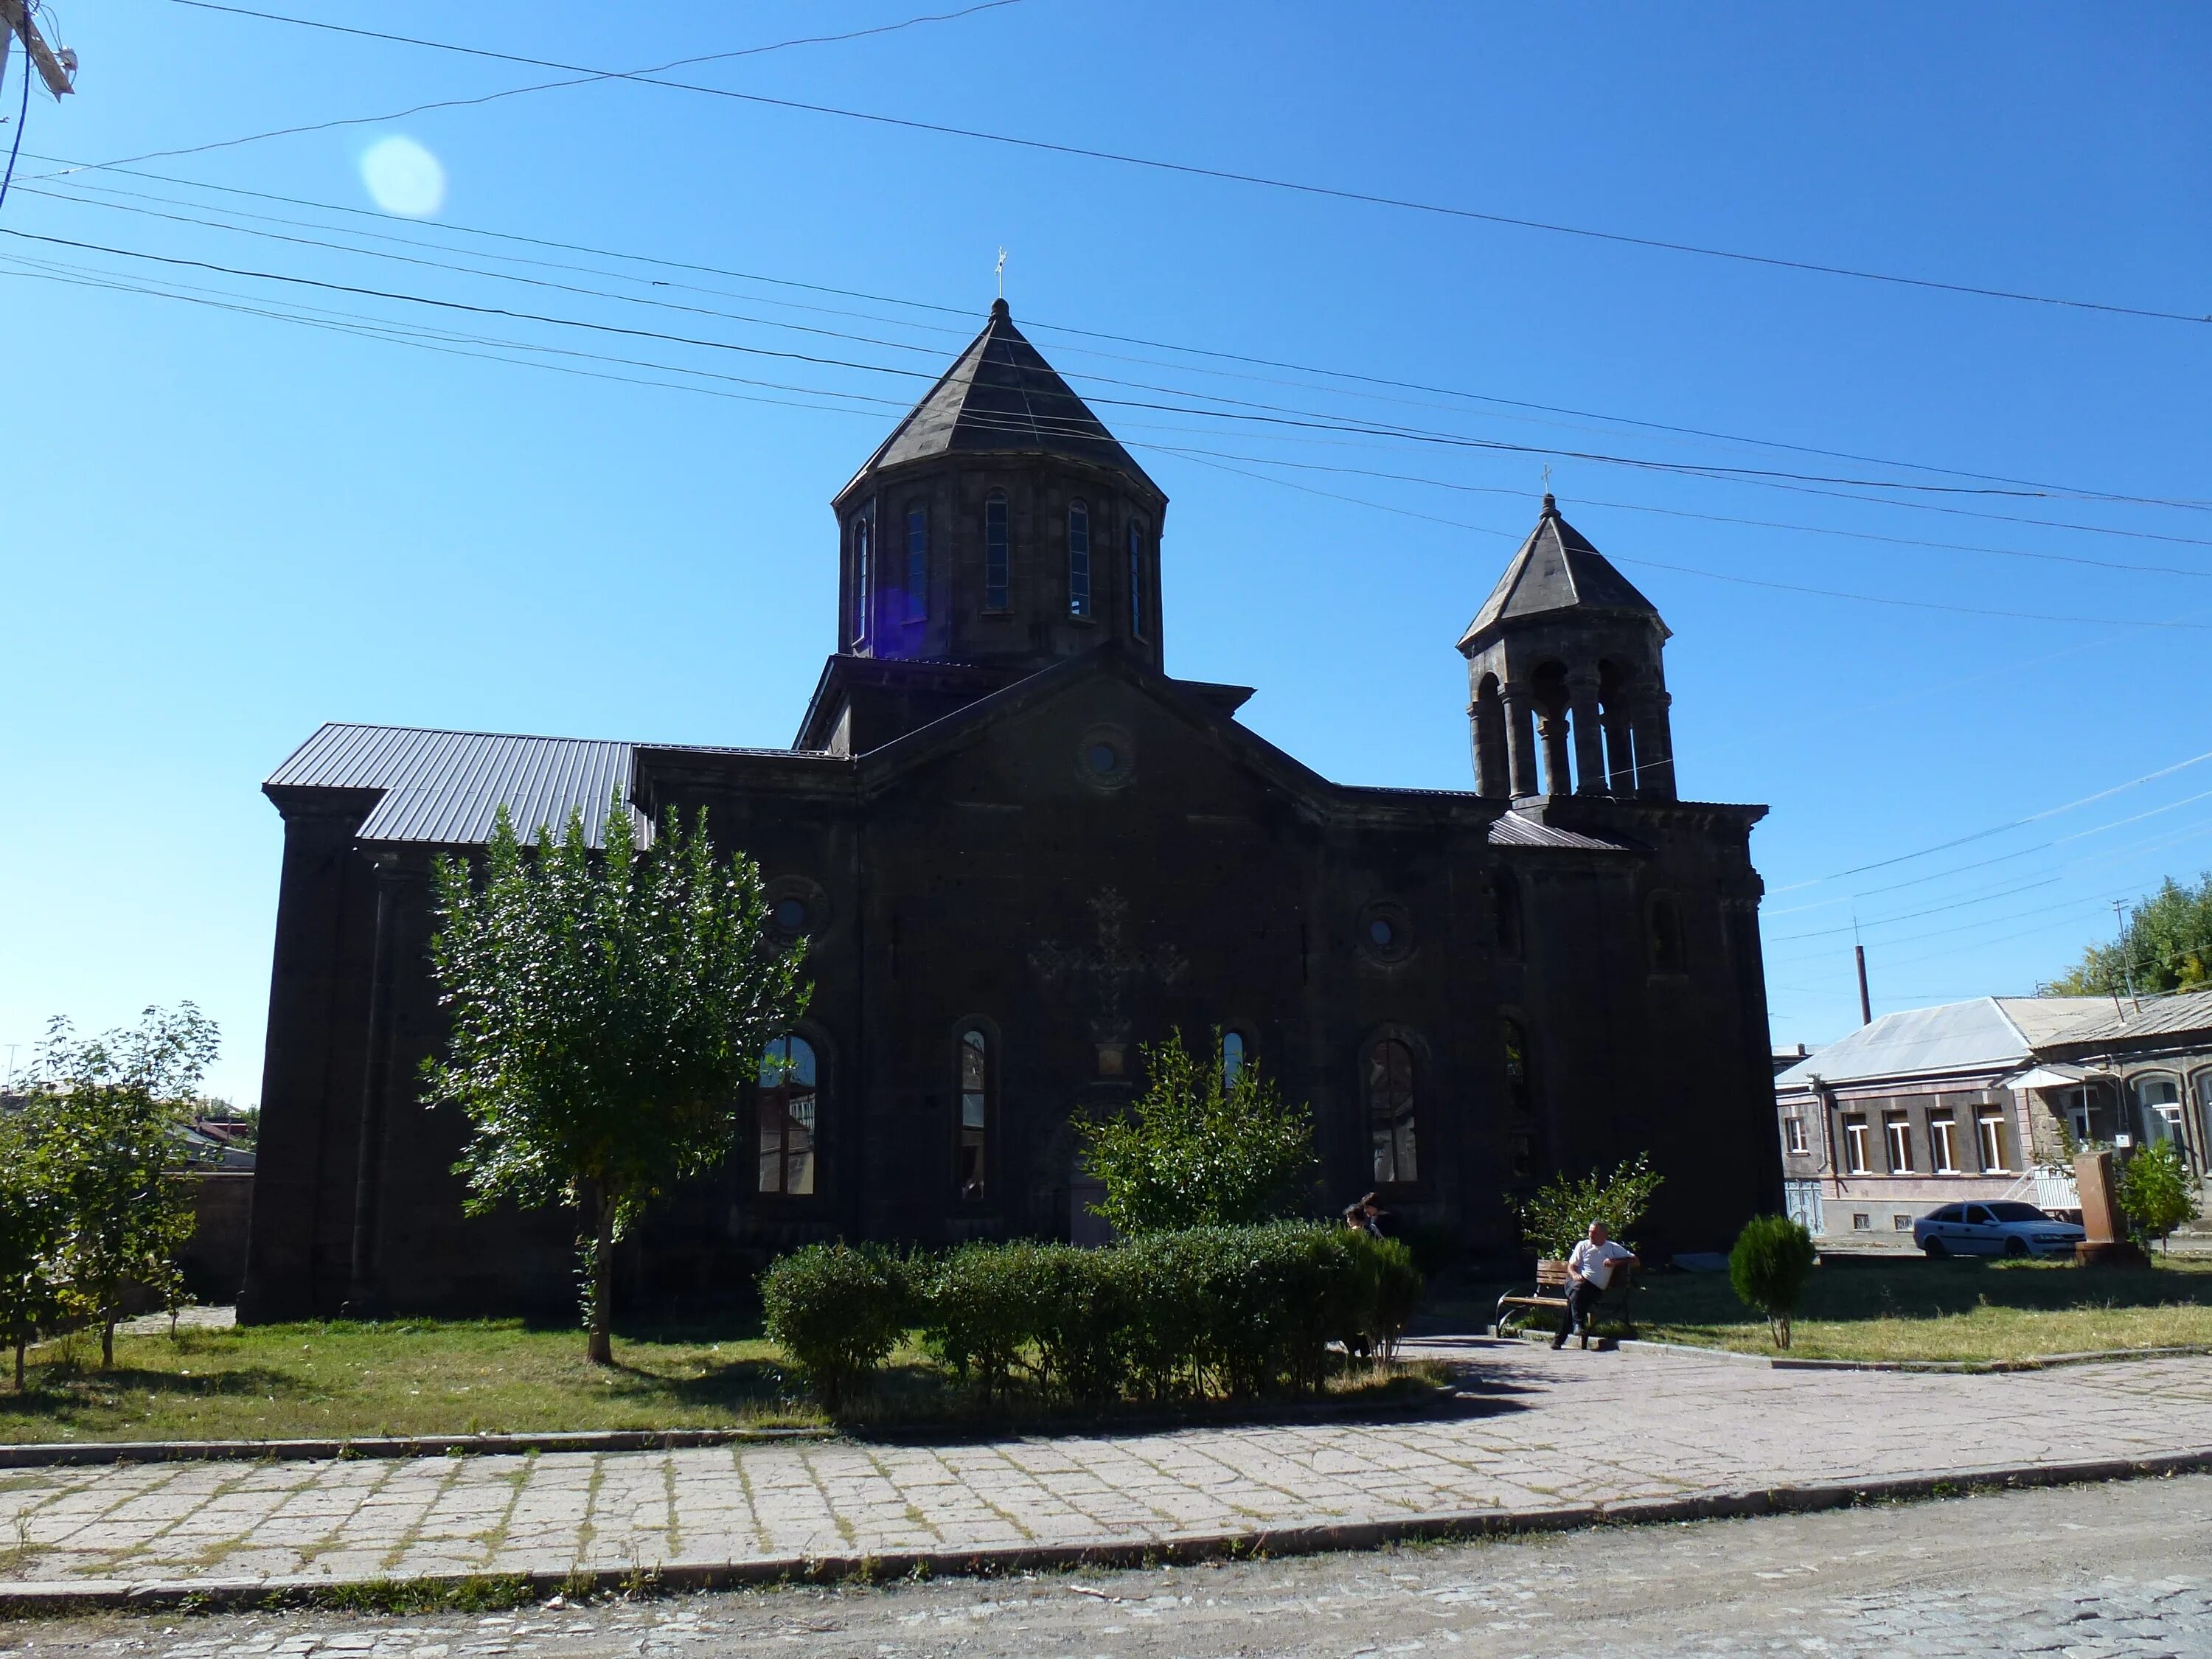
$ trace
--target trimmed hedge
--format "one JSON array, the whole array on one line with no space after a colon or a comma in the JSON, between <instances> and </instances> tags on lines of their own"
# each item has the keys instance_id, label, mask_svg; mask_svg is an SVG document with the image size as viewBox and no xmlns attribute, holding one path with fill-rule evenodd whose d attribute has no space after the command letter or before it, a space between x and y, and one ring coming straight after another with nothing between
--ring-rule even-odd
<instances>
[{"instance_id":1,"label":"trimmed hedge","mask_svg":"<svg viewBox=\"0 0 2212 1659\"><path fill-rule=\"evenodd\" d=\"M1166 1401L1218 1393L1237 1398L1318 1390L1336 1363L1333 1341L1352 1352L1391 1351L1419 1299L1423 1280L1407 1247L1336 1225L1282 1223L1158 1233L1097 1250L1030 1242L965 1244L941 1255L905 1259L840 1245L809 1247L774 1262L762 1282L770 1333L833 1410L887 1358L905 1324L917 1326L931 1354L990 1396L1004 1396L1018 1371L1040 1392L1097 1404L1127 1398Z\"/></svg>"}]
</instances>

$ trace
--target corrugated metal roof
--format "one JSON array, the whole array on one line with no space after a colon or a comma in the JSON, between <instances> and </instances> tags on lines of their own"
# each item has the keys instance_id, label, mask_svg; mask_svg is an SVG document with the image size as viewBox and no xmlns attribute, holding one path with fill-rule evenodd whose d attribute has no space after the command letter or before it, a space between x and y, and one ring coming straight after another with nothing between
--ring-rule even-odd
<instances>
[{"instance_id":1,"label":"corrugated metal roof","mask_svg":"<svg viewBox=\"0 0 2212 1659\"><path fill-rule=\"evenodd\" d=\"M1595 836L1551 825L1510 811L1502 814L1490 825L1487 836L1489 844L1612 852L1640 850L1626 842Z\"/></svg>"},{"instance_id":2,"label":"corrugated metal roof","mask_svg":"<svg viewBox=\"0 0 2212 1659\"><path fill-rule=\"evenodd\" d=\"M2105 997L2003 997L1993 999L2033 1046L2041 1047L2055 1042L2075 1040L2096 1027L2112 1022L2113 1004Z\"/></svg>"},{"instance_id":3,"label":"corrugated metal roof","mask_svg":"<svg viewBox=\"0 0 2212 1659\"><path fill-rule=\"evenodd\" d=\"M264 787L376 790L383 794L358 833L362 841L440 845L479 845L488 841L501 804L526 838L542 825L560 832L573 811L581 810L592 845L603 845L608 807L617 793L628 800L635 744L616 742L326 723L269 777ZM643 841L651 829L634 809L624 806Z\"/></svg>"},{"instance_id":4,"label":"corrugated metal roof","mask_svg":"<svg viewBox=\"0 0 2212 1659\"><path fill-rule=\"evenodd\" d=\"M1887 1014L1784 1071L1774 1080L1777 1089L1808 1086L1814 1074L1832 1085L1890 1078L2012 1069L2029 1058L2029 1042L1992 997Z\"/></svg>"},{"instance_id":5,"label":"corrugated metal roof","mask_svg":"<svg viewBox=\"0 0 2212 1659\"><path fill-rule=\"evenodd\" d=\"M2068 1000L2093 1002L2104 1016L2095 1027L2074 1033L2069 1041L2101 1042L2212 1030L2212 992L2190 992L2142 1000L2138 1007L2123 1002L2121 1016L2113 1018L2112 998Z\"/></svg>"}]
</instances>

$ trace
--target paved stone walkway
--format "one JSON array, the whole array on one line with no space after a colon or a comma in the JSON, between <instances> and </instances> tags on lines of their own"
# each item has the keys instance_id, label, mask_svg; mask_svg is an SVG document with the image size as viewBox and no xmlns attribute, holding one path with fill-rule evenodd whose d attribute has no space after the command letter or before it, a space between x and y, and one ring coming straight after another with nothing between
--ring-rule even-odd
<instances>
[{"instance_id":1,"label":"paved stone walkway","mask_svg":"<svg viewBox=\"0 0 2212 1659\"><path fill-rule=\"evenodd\" d=\"M374 1578L436 1573L650 1569L659 1565L1035 1545L1148 1544L1264 1527L1516 1510L2212 1448L2212 1360L2195 1357L1984 1376L1786 1370L1677 1355L1563 1352L1504 1345L1473 1347L1462 1413L1401 1423L1340 1422L921 1445L835 1442L652 1452L259 1464L199 1463L24 1470L0 1480L0 1579L21 1583Z\"/></svg>"}]
</instances>

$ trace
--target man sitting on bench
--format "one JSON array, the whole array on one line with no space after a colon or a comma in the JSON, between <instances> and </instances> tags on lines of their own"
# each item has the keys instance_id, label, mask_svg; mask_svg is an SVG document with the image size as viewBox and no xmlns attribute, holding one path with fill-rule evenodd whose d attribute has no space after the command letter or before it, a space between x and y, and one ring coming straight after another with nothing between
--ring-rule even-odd
<instances>
[{"instance_id":1,"label":"man sitting on bench","mask_svg":"<svg viewBox=\"0 0 2212 1659\"><path fill-rule=\"evenodd\" d=\"M1607 1225L1602 1221L1592 1221L1586 1239L1576 1244L1567 1261L1568 1294L1552 1347L1556 1350L1563 1346L1572 1329L1580 1328L1586 1348L1593 1311L1609 1285L1615 1267L1624 1263L1632 1267L1638 1259L1626 1248L1609 1240Z\"/></svg>"}]
</instances>

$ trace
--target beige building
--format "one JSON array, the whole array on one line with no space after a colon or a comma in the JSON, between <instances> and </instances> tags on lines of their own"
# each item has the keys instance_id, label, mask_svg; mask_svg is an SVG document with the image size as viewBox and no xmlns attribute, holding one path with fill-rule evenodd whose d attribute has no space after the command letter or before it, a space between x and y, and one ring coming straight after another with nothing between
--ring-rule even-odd
<instances>
[{"instance_id":1,"label":"beige building","mask_svg":"<svg viewBox=\"0 0 2212 1659\"><path fill-rule=\"evenodd\" d=\"M1987 998L1887 1015L1783 1070L1775 1081L1788 1207L1817 1235L1910 1234L1913 1220L1940 1204L2008 1198L2066 1212L2080 1204L2063 1157L2067 1139L2127 1146L2176 1141L2200 1177L2212 1166L2212 992L2153 998Z\"/></svg>"}]
</instances>

